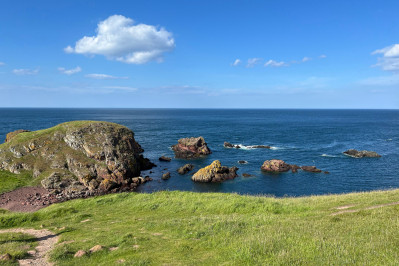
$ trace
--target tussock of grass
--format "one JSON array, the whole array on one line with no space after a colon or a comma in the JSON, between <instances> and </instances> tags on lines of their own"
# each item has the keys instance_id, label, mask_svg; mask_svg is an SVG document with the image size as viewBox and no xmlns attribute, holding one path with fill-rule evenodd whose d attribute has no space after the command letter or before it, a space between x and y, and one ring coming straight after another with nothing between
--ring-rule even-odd
<instances>
[{"instance_id":1,"label":"tussock of grass","mask_svg":"<svg viewBox=\"0 0 399 266\"><path fill-rule=\"evenodd\" d=\"M36 239L32 236L27 234L19 233L0 233L0 255L2 254L9 253L12 257L12 261L2 262L0 260L0 265L18 265L17 259L22 259L28 257L27 251L34 250L34 247L37 246Z\"/></svg>"},{"instance_id":2,"label":"tussock of grass","mask_svg":"<svg viewBox=\"0 0 399 266\"><path fill-rule=\"evenodd\" d=\"M151 265L168 264L212 265L219 264L300 264L305 265L342 264L377 265L399 263L398 205L368 210L361 210L369 206L397 201L399 197L399 190L378 192L297 198L284 198L280 199L217 193L163 192L149 194L125 193L71 201L51 206L34 213L28 214L0 213L0 227L44 227L60 234L60 242L66 242L57 246L51 255L51 259L61 265L111 265L123 260L127 264L147 264ZM106 246L103 251L78 258L73 258L74 253L80 249L88 250L96 244ZM350 204L361 211L333 216L331 214L337 212L337 207ZM114 251L108 251L112 247L119 247Z\"/></svg>"}]
</instances>

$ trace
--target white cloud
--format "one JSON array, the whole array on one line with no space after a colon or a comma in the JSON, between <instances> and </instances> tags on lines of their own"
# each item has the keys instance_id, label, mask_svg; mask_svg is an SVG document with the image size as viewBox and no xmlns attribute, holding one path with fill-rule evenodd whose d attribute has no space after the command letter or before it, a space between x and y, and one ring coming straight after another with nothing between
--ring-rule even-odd
<instances>
[{"instance_id":1,"label":"white cloud","mask_svg":"<svg viewBox=\"0 0 399 266\"><path fill-rule=\"evenodd\" d=\"M137 91L138 89L133 87L119 86L107 86L102 88L105 88L103 89L115 90L122 91L126 91L130 92Z\"/></svg>"},{"instance_id":2,"label":"white cloud","mask_svg":"<svg viewBox=\"0 0 399 266\"><path fill-rule=\"evenodd\" d=\"M0 66L2 66L6 64L4 62L0 62Z\"/></svg>"},{"instance_id":3,"label":"white cloud","mask_svg":"<svg viewBox=\"0 0 399 266\"><path fill-rule=\"evenodd\" d=\"M58 70L62 73L67 75L71 75L76 73L81 72L82 69L78 66L76 68L70 69L66 69L63 67L59 67Z\"/></svg>"},{"instance_id":4,"label":"white cloud","mask_svg":"<svg viewBox=\"0 0 399 266\"><path fill-rule=\"evenodd\" d=\"M308 57L304 57L302 60L302 62L306 62L311 60L312 59Z\"/></svg>"},{"instance_id":5,"label":"white cloud","mask_svg":"<svg viewBox=\"0 0 399 266\"><path fill-rule=\"evenodd\" d=\"M373 53L372 51L373 56L375 54L383 54L384 57L399 57L399 44L395 44L381 49L375 50Z\"/></svg>"},{"instance_id":6,"label":"white cloud","mask_svg":"<svg viewBox=\"0 0 399 266\"><path fill-rule=\"evenodd\" d=\"M247 62L247 66L245 67L253 67L257 64L261 62L260 61L263 59L259 58L249 58Z\"/></svg>"},{"instance_id":7,"label":"white cloud","mask_svg":"<svg viewBox=\"0 0 399 266\"><path fill-rule=\"evenodd\" d=\"M322 59L323 59L327 57L327 56L323 54L318 57Z\"/></svg>"},{"instance_id":8,"label":"white cloud","mask_svg":"<svg viewBox=\"0 0 399 266\"><path fill-rule=\"evenodd\" d=\"M382 57L378 57L378 62L372 67L380 67L383 69L382 70L395 72L399 72L399 44L395 44L381 49L376 50L371 54L373 55L378 54L382 54Z\"/></svg>"},{"instance_id":9,"label":"white cloud","mask_svg":"<svg viewBox=\"0 0 399 266\"><path fill-rule=\"evenodd\" d=\"M241 62L241 60L240 59L236 59L233 63L232 65L234 66L238 66Z\"/></svg>"},{"instance_id":10,"label":"white cloud","mask_svg":"<svg viewBox=\"0 0 399 266\"><path fill-rule=\"evenodd\" d=\"M277 67L288 66L288 64L283 61L279 62L272 60L267 61L264 65L265 66Z\"/></svg>"},{"instance_id":11,"label":"white cloud","mask_svg":"<svg viewBox=\"0 0 399 266\"><path fill-rule=\"evenodd\" d=\"M128 79L128 77L121 77L115 76L104 74L97 74L93 73L95 74L88 74L84 76L88 78L99 79Z\"/></svg>"},{"instance_id":12,"label":"white cloud","mask_svg":"<svg viewBox=\"0 0 399 266\"><path fill-rule=\"evenodd\" d=\"M121 15L113 15L98 24L96 31L98 35L89 37L85 36L76 42L75 47L68 46L63 50L67 53L73 53L89 55L102 55L111 60L115 60L126 63L135 64L143 64L152 61L162 62L163 58L163 53L172 51L175 47L175 42L171 33L162 28L151 25L141 24L133 25L134 21Z\"/></svg>"},{"instance_id":13,"label":"white cloud","mask_svg":"<svg viewBox=\"0 0 399 266\"><path fill-rule=\"evenodd\" d=\"M12 72L17 75L35 75L39 73L39 69L33 69L35 70L29 69L14 69Z\"/></svg>"}]
</instances>

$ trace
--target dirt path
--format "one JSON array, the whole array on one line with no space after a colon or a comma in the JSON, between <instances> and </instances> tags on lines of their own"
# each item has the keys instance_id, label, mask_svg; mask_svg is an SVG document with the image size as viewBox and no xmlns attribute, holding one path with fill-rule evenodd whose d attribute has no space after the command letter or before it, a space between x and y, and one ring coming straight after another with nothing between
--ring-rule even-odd
<instances>
[{"instance_id":1,"label":"dirt path","mask_svg":"<svg viewBox=\"0 0 399 266\"><path fill-rule=\"evenodd\" d=\"M349 205L337 207L335 209L340 211L331 214L331 216L333 216L338 215L346 213L353 213L358 212L362 210L370 210L374 209L379 208L390 206L399 205L399 202L390 202L392 203L381 204L367 207L360 209L348 209L354 207L357 205Z\"/></svg>"},{"instance_id":2,"label":"dirt path","mask_svg":"<svg viewBox=\"0 0 399 266\"><path fill-rule=\"evenodd\" d=\"M31 235L37 238L38 244L39 245L35 248L35 252L30 253L31 257L27 259L19 260L18 261L20 265L53 265L53 263L48 262L47 257L48 252L53 249L55 245L58 241L58 236L54 234L50 231L45 229L41 230L27 229L18 228L16 229L10 229L0 230L0 233L23 233Z\"/></svg>"}]
</instances>

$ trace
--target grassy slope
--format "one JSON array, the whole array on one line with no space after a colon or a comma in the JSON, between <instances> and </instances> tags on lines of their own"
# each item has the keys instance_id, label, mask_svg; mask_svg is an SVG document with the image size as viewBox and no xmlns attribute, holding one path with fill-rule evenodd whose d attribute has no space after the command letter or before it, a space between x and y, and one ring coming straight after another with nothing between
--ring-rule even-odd
<instances>
[{"instance_id":1,"label":"grassy slope","mask_svg":"<svg viewBox=\"0 0 399 266\"><path fill-rule=\"evenodd\" d=\"M17 188L32 185L36 185L35 179L34 181L30 173L28 173L14 174L0 169L0 194L6 192L14 190Z\"/></svg>"},{"instance_id":2,"label":"grassy slope","mask_svg":"<svg viewBox=\"0 0 399 266\"><path fill-rule=\"evenodd\" d=\"M18 265L16 259L22 259L28 257L27 251L34 250L34 247L37 246L35 238L27 234L19 233L0 233L0 254L8 253L12 256L13 260L6 262L0 262L0 265Z\"/></svg>"},{"instance_id":3,"label":"grassy slope","mask_svg":"<svg viewBox=\"0 0 399 266\"><path fill-rule=\"evenodd\" d=\"M165 192L149 194L125 193L67 202L51 206L31 214L13 214L6 212L0 215L0 228L19 227L31 227L38 228L42 226L60 234L61 241L75 241L59 245L52 253L51 258L61 265L111 265L121 260L128 264L149 265L170 264L203 264L212 265L224 263L229 264L302 264L310 265L333 264L391 265L399 263L399 205L331 216L339 205L356 204L352 209L359 209L378 204L399 201L399 190L389 191L313 197L279 199L215 193ZM107 248L120 247L114 251L105 250L80 258L73 258L73 254L80 249L88 250L99 243Z\"/></svg>"}]
</instances>

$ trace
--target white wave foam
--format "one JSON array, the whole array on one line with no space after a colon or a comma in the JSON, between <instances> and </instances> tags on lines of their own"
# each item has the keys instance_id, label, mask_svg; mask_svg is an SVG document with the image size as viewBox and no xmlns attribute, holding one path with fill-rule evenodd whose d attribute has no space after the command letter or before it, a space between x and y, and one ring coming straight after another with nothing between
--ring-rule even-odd
<instances>
[{"instance_id":1,"label":"white wave foam","mask_svg":"<svg viewBox=\"0 0 399 266\"><path fill-rule=\"evenodd\" d=\"M336 158L340 156L326 154L323 154L320 156L325 157Z\"/></svg>"},{"instance_id":2,"label":"white wave foam","mask_svg":"<svg viewBox=\"0 0 399 266\"><path fill-rule=\"evenodd\" d=\"M270 146L270 149L273 150L280 150L285 148L283 148L274 146Z\"/></svg>"}]
</instances>

